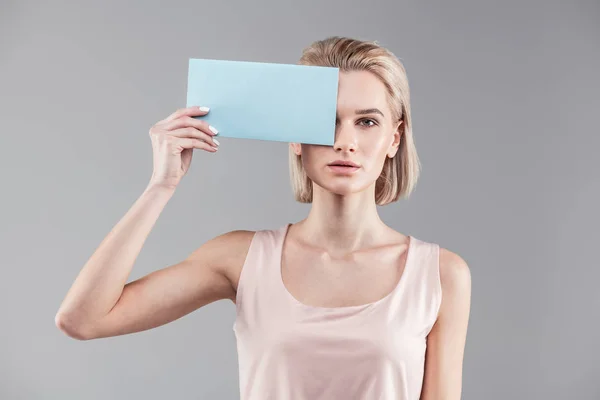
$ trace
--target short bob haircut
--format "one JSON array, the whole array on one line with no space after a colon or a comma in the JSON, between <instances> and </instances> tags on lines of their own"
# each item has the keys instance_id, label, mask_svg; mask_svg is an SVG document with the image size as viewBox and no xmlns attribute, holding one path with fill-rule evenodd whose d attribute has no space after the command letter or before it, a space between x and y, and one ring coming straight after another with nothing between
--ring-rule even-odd
<instances>
[{"instance_id":1,"label":"short bob haircut","mask_svg":"<svg viewBox=\"0 0 600 400\"><path fill-rule=\"evenodd\" d=\"M392 117L397 121L403 120L401 127L401 136L398 150L394 158L386 158L382 171L376 183L375 192L376 205L385 205L403 198L408 198L416 185L420 171L420 163L416 150L412 133L409 87L405 69L401 62L393 53L381 46L375 41L363 41L346 37L333 36L313 43L304 49L298 65L337 67L341 72L362 71L369 71L379 78L387 89L390 107L393 113ZM303 167L301 156L296 155L290 145L289 154L290 177L295 199L302 203L311 203L313 195L312 181L307 175Z\"/></svg>"}]
</instances>

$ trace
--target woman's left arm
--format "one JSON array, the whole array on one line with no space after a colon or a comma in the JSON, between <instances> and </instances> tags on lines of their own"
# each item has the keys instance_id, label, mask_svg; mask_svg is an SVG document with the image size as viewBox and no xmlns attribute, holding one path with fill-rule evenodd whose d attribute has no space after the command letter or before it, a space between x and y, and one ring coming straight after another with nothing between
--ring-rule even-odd
<instances>
[{"instance_id":1,"label":"woman's left arm","mask_svg":"<svg viewBox=\"0 0 600 400\"><path fill-rule=\"evenodd\" d=\"M471 291L471 276L469 267L461 257L447 249L441 248L439 261L440 275L442 290L442 299L437 319L427 338L427 343L424 378L420 400L460 400L462 391L462 375L464 352L470 311Z\"/></svg>"}]
</instances>

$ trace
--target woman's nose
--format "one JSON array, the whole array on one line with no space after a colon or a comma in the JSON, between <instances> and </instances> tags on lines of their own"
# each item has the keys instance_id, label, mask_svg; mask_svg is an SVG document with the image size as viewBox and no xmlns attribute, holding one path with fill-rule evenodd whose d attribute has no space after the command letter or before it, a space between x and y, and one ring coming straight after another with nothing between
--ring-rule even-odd
<instances>
[{"instance_id":1,"label":"woman's nose","mask_svg":"<svg viewBox=\"0 0 600 400\"><path fill-rule=\"evenodd\" d=\"M357 148L356 138L354 130L352 126L344 126L343 124L339 124L336 128L335 140L334 145L334 150L338 151L342 151L355 152Z\"/></svg>"}]
</instances>

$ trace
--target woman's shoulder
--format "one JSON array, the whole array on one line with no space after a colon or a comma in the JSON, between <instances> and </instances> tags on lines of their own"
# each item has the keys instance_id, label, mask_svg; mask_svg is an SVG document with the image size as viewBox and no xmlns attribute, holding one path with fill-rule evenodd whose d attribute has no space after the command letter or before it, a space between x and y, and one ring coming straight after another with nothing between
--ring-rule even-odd
<instances>
[{"instance_id":1,"label":"woman's shoulder","mask_svg":"<svg viewBox=\"0 0 600 400\"><path fill-rule=\"evenodd\" d=\"M455 252L442 247L439 248L439 274L442 291L446 299L450 302L469 301L471 290L471 273L470 268L465 259Z\"/></svg>"},{"instance_id":2,"label":"woman's shoulder","mask_svg":"<svg viewBox=\"0 0 600 400\"><path fill-rule=\"evenodd\" d=\"M252 244L256 240L264 240L268 237L276 237L283 234L288 225L267 227L252 230L246 229L241 229L231 230L216 236L210 240L207 244L215 254L228 257L233 257L242 260L246 258Z\"/></svg>"},{"instance_id":3,"label":"woman's shoulder","mask_svg":"<svg viewBox=\"0 0 600 400\"><path fill-rule=\"evenodd\" d=\"M249 245L252 239L257 232L253 230L246 230L240 229L238 230L233 230L220 234L216 236L210 240L217 248L225 248L233 250L239 246Z\"/></svg>"},{"instance_id":4,"label":"woman's shoulder","mask_svg":"<svg viewBox=\"0 0 600 400\"><path fill-rule=\"evenodd\" d=\"M456 252L442 246L438 242L409 235L411 239L415 242L415 247L419 247L422 249L427 249L428 254L435 254L438 258L439 273L442 286L470 285L470 269L465 259Z\"/></svg>"},{"instance_id":5,"label":"woman's shoulder","mask_svg":"<svg viewBox=\"0 0 600 400\"><path fill-rule=\"evenodd\" d=\"M253 230L239 229L226 232L215 237L208 242L213 255L212 259L219 259L214 263L218 263L222 272L230 281L236 293L242 270L252 250L253 246L260 246L266 244L269 238L276 240L279 234L283 233L285 227L270 227Z\"/></svg>"},{"instance_id":6,"label":"woman's shoulder","mask_svg":"<svg viewBox=\"0 0 600 400\"><path fill-rule=\"evenodd\" d=\"M451 279L459 279L464 280L470 273L470 269L465 259L455 252L441 246L439 251L440 267L440 273L447 276Z\"/></svg>"},{"instance_id":7,"label":"woman's shoulder","mask_svg":"<svg viewBox=\"0 0 600 400\"><path fill-rule=\"evenodd\" d=\"M469 267L465 259L456 252L444 247L437 242L423 238L421 238L410 235L411 239L415 241L418 245L435 249L437 254L439 257L439 263L440 275L447 280L460 279L464 280L466 275L470 275Z\"/></svg>"},{"instance_id":8,"label":"woman's shoulder","mask_svg":"<svg viewBox=\"0 0 600 400\"><path fill-rule=\"evenodd\" d=\"M288 227L288 223L284 225L269 226L260 228L254 230L242 229L231 230L216 236L210 241L213 243L231 248L231 246L240 247L245 247L249 246L255 237L261 235L275 235L282 232Z\"/></svg>"}]
</instances>

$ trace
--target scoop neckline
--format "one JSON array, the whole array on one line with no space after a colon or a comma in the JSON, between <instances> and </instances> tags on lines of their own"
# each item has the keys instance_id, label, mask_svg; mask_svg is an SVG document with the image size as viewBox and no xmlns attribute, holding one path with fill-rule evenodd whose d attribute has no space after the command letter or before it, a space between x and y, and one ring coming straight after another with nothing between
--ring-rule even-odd
<instances>
[{"instance_id":1,"label":"scoop neckline","mask_svg":"<svg viewBox=\"0 0 600 400\"><path fill-rule=\"evenodd\" d=\"M299 307L310 310L327 312L331 312L349 310L356 310L365 308L374 307L388 300L398 292L406 279L406 274L410 265L412 264L412 253L414 252L415 238L411 235L407 235L408 239L408 243L406 251L405 264L401 275L393 289L380 299L369 303L348 306L330 307L308 305L298 300L287 288L284 283L282 270L283 264L283 250L289 229L292 223L287 223L282 229L279 246L279 259L277 271L279 286L292 303Z\"/></svg>"}]
</instances>

